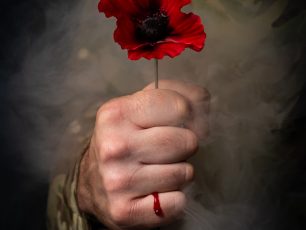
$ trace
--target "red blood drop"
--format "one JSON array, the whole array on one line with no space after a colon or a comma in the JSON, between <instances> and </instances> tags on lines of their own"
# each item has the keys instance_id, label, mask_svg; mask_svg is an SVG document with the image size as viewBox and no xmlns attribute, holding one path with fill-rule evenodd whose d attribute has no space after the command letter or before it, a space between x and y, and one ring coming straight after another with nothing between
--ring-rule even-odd
<instances>
[{"instance_id":1,"label":"red blood drop","mask_svg":"<svg viewBox=\"0 0 306 230\"><path fill-rule=\"evenodd\" d=\"M154 198L154 206L153 206L155 214L160 217L163 217L164 215L160 205L159 196L157 192L156 192L152 193L152 194Z\"/></svg>"}]
</instances>

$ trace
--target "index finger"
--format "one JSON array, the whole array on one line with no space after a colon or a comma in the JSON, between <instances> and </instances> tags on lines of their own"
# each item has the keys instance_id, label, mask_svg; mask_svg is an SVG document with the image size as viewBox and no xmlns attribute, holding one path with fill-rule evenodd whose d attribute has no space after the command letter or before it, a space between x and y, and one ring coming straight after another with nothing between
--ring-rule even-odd
<instances>
[{"instance_id":1,"label":"index finger","mask_svg":"<svg viewBox=\"0 0 306 230\"><path fill-rule=\"evenodd\" d=\"M124 101L122 108L124 110L123 114L134 124L141 128L150 128L160 126L171 126L175 127L184 124L189 120L192 119L193 114L192 108L189 101L183 96L175 91L171 90L157 89L159 90L152 90L140 91L132 95L126 97L127 100Z\"/></svg>"},{"instance_id":2,"label":"index finger","mask_svg":"<svg viewBox=\"0 0 306 230\"><path fill-rule=\"evenodd\" d=\"M207 89L204 88L195 84L183 81L175 80L160 80L159 83L159 89L166 89L175 91L187 98L192 102L194 103L199 102L208 102L210 99L210 95ZM144 91L154 89L155 87L155 83L151 83L143 89Z\"/></svg>"},{"instance_id":3,"label":"index finger","mask_svg":"<svg viewBox=\"0 0 306 230\"><path fill-rule=\"evenodd\" d=\"M197 134L200 139L204 139L208 136L209 130L208 117L210 106L210 95L207 89L192 83L176 80L160 80L159 85L159 89L166 89L174 91L181 95L188 100L191 106L193 113L193 119L188 121L184 123L184 127L189 128ZM152 83L143 89L145 91L150 90L155 88L153 83Z\"/></svg>"}]
</instances>

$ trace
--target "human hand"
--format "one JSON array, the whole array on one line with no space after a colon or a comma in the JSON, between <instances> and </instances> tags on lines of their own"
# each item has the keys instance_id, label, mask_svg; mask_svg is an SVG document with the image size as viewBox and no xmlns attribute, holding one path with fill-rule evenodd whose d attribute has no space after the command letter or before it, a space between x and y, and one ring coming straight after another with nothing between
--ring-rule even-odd
<instances>
[{"instance_id":1,"label":"human hand","mask_svg":"<svg viewBox=\"0 0 306 230\"><path fill-rule=\"evenodd\" d=\"M204 89L195 85L178 81L165 80L160 82L160 89L154 89L153 83L135 94L114 99L103 105L97 113L95 127L89 148L81 161L77 192L78 205L81 211L94 215L97 219L112 229L144 229L163 225L172 221L182 214L186 203L186 198L181 189L193 179L194 175L193 167L185 161L197 152L199 139L205 138L208 134L209 93ZM160 217L154 214L152 192L158 192L164 216Z\"/></svg>"}]
</instances>

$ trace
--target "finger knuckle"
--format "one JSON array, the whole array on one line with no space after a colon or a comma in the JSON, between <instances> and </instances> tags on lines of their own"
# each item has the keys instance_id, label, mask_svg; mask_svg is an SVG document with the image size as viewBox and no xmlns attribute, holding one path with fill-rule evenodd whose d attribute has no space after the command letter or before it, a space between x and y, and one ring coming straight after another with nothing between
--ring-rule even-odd
<instances>
[{"instance_id":1,"label":"finger knuckle","mask_svg":"<svg viewBox=\"0 0 306 230\"><path fill-rule=\"evenodd\" d=\"M186 182L189 182L193 180L194 176L194 171L193 166L187 163L183 163L176 167L172 169L172 170L167 173L169 173L167 177L172 180L176 181L176 184L182 186L186 184Z\"/></svg>"},{"instance_id":2,"label":"finger knuckle","mask_svg":"<svg viewBox=\"0 0 306 230\"><path fill-rule=\"evenodd\" d=\"M186 144L186 151L193 153L194 153L198 150L199 144L197 135L193 132L191 131L187 131L186 134L185 142Z\"/></svg>"},{"instance_id":3,"label":"finger knuckle","mask_svg":"<svg viewBox=\"0 0 306 230\"><path fill-rule=\"evenodd\" d=\"M97 124L103 124L114 123L118 123L122 118L122 105L121 100L117 99L114 99L110 101L101 106L98 110L96 116L96 120Z\"/></svg>"},{"instance_id":4,"label":"finger knuckle","mask_svg":"<svg viewBox=\"0 0 306 230\"><path fill-rule=\"evenodd\" d=\"M132 106L131 107L134 111L135 112L143 113L144 111L144 105L153 103L152 102L152 97L151 93L149 93L145 91L141 91L137 92L130 97L129 96L130 101L129 101Z\"/></svg>"},{"instance_id":5,"label":"finger knuckle","mask_svg":"<svg viewBox=\"0 0 306 230\"><path fill-rule=\"evenodd\" d=\"M186 182L190 182L193 181L195 175L194 168L192 165L188 164L186 164L185 169L185 180Z\"/></svg>"},{"instance_id":6,"label":"finger knuckle","mask_svg":"<svg viewBox=\"0 0 306 230\"><path fill-rule=\"evenodd\" d=\"M125 190L127 188L128 184L128 179L126 176L126 174L119 171L111 170L113 171L111 171L104 173L104 178L103 182L105 191L109 194L110 194Z\"/></svg>"},{"instance_id":7,"label":"finger knuckle","mask_svg":"<svg viewBox=\"0 0 306 230\"><path fill-rule=\"evenodd\" d=\"M113 134L108 134L110 135L103 140L102 140L99 147L100 149L100 158L103 162L112 160L116 160L124 158L128 155L128 145L126 141L122 138L117 135Z\"/></svg>"}]
</instances>

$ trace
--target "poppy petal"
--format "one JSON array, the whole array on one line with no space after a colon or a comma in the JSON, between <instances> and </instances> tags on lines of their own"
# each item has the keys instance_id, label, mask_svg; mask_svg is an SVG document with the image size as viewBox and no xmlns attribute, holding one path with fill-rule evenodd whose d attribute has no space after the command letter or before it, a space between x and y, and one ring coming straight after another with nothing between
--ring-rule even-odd
<instances>
[{"instance_id":1,"label":"poppy petal","mask_svg":"<svg viewBox=\"0 0 306 230\"><path fill-rule=\"evenodd\" d=\"M139 49L133 50L129 50L128 52L128 56L130 60L137 60L143 57L149 60L154 58L155 59L161 59L166 55L172 58L181 54L184 50L186 46L184 44L167 42L161 42L163 43L158 43L153 46L152 48L147 46L140 47Z\"/></svg>"},{"instance_id":2,"label":"poppy petal","mask_svg":"<svg viewBox=\"0 0 306 230\"><path fill-rule=\"evenodd\" d=\"M166 40L185 44L196 51L201 51L203 48L205 43L206 35L204 31L204 27L199 16L195 15L192 13L187 14L183 13L179 12L181 13L178 13L174 16L170 17L170 25L173 30L171 34Z\"/></svg>"},{"instance_id":3,"label":"poppy petal","mask_svg":"<svg viewBox=\"0 0 306 230\"><path fill-rule=\"evenodd\" d=\"M161 9L163 9L170 15L171 15L176 12L180 12L181 8L191 3L191 0L160 0L160 5Z\"/></svg>"},{"instance_id":4,"label":"poppy petal","mask_svg":"<svg viewBox=\"0 0 306 230\"><path fill-rule=\"evenodd\" d=\"M136 14L140 14L145 11L147 11L150 6L150 2L153 0L143 0L139 1L131 0L100 0L98 7L99 11L105 13L106 17L110 17L114 16L114 17L118 18L122 15L129 16Z\"/></svg>"},{"instance_id":5,"label":"poppy petal","mask_svg":"<svg viewBox=\"0 0 306 230\"><path fill-rule=\"evenodd\" d=\"M137 40L135 38L135 25L131 18L129 17L123 17L117 20L117 28L114 33L114 40L120 45L122 49L136 49L144 44L137 42Z\"/></svg>"}]
</instances>

